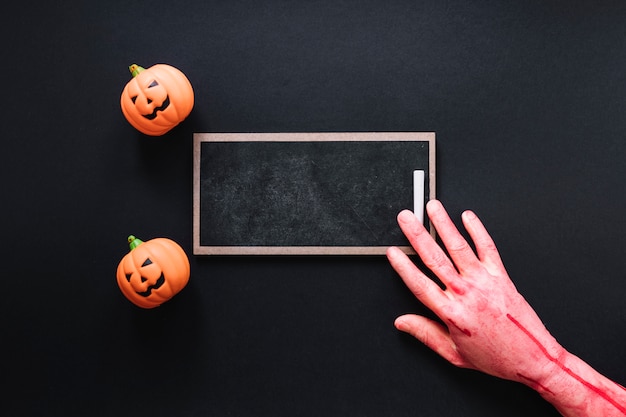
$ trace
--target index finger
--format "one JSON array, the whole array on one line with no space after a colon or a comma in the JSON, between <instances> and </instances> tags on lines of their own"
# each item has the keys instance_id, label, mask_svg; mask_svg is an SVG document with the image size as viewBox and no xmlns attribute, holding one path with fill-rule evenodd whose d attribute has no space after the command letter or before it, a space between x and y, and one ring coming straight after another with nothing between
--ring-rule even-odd
<instances>
[{"instance_id":1,"label":"index finger","mask_svg":"<svg viewBox=\"0 0 626 417\"><path fill-rule=\"evenodd\" d=\"M436 314L439 315L442 308L449 300L439 286L420 271L404 252L394 246L387 249L387 256L390 263L394 269L400 276L406 285L411 291L422 303Z\"/></svg>"},{"instance_id":2,"label":"index finger","mask_svg":"<svg viewBox=\"0 0 626 417\"><path fill-rule=\"evenodd\" d=\"M408 210L404 210L398 214L397 220L400 227L410 243L422 260L425 266L436 274L446 287L450 287L454 281L458 281L459 276L456 269L446 254L412 212Z\"/></svg>"}]
</instances>

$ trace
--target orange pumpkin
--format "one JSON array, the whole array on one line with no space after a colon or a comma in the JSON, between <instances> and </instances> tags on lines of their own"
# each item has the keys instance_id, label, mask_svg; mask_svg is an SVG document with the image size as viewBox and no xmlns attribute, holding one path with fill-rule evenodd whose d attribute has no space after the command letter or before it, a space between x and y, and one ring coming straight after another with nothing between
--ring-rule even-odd
<instances>
[{"instance_id":1,"label":"orange pumpkin","mask_svg":"<svg viewBox=\"0 0 626 417\"><path fill-rule=\"evenodd\" d=\"M131 251L120 261L117 270L117 283L123 294L137 306L145 308L153 308L158 306L170 299L184 288L188 282L190 273L190 266L188 258L183 249L175 242L166 238L157 238L144 242L131 235L128 240Z\"/></svg>"},{"instance_id":2,"label":"orange pumpkin","mask_svg":"<svg viewBox=\"0 0 626 417\"><path fill-rule=\"evenodd\" d=\"M184 120L190 113L194 104L194 94L191 84L185 75L175 67L165 64L158 64L146 69L134 64L128 67L133 77L127 84L122 92L120 101L123 114L130 124L142 133L153 136L163 135Z\"/></svg>"}]
</instances>

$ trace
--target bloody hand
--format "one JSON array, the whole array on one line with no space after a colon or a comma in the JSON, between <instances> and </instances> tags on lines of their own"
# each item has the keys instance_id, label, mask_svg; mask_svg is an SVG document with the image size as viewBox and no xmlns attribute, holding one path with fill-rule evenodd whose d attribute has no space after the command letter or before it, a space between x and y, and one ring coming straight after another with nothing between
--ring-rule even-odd
<instances>
[{"instance_id":1,"label":"bloody hand","mask_svg":"<svg viewBox=\"0 0 626 417\"><path fill-rule=\"evenodd\" d=\"M447 255L412 213L406 209L398 215L398 223L423 262L443 282L444 290L420 271L402 251L393 247L387 250L388 260L415 296L438 316L443 324L418 315L409 314L398 317L395 322L397 328L412 335L456 366L478 370L499 377L520 382L532 387L557 407L564 415L579 416L604 415L626 415L625 389L600 375L581 360L568 352L551 336L533 309L518 292L507 273L494 243L481 222L473 212L467 211L462 214L462 221L475 247L475 252L458 231L439 201L433 200L427 204L427 213L447 251Z\"/></svg>"}]
</instances>

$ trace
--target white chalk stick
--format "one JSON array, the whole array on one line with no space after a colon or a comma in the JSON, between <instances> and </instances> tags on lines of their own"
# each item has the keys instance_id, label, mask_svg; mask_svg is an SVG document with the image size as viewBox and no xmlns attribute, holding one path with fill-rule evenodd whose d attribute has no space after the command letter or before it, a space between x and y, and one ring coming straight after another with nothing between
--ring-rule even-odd
<instances>
[{"instance_id":1,"label":"white chalk stick","mask_svg":"<svg viewBox=\"0 0 626 417\"><path fill-rule=\"evenodd\" d=\"M424 221L424 196L425 176L425 172L422 170L413 170L413 189L414 205L413 209L414 213L418 219L423 225Z\"/></svg>"}]
</instances>

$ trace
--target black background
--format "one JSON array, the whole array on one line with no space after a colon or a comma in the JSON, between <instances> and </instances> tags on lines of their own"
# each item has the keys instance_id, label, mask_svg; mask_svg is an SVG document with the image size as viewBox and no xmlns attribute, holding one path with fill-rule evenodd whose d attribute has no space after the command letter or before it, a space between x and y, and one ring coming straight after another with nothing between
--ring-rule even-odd
<instances>
[{"instance_id":1,"label":"black background","mask_svg":"<svg viewBox=\"0 0 626 417\"><path fill-rule=\"evenodd\" d=\"M192 277L188 286L170 302L155 310L140 310L123 297L115 282L115 266L127 251L126 236L173 238L192 253L192 133L210 132L436 131L438 194L456 220L463 209L475 209L494 236L513 280L560 342L610 378L625 384L626 319L625 238L626 118L626 5L621 1L385 1L381 0L259 1L125 1L71 2L24 1L1 14L2 92L0 142L2 268L0 406L3 416L128 416L318 416L322 415L395 416L554 416L556 412L527 387L451 366L420 344L391 326L398 313L426 311L409 293L383 257L191 258ZM146 67L163 62L181 69L194 85L196 104L188 120L162 138L146 137L134 130L122 116L118 98L130 76L127 67L134 62Z\"/></svg>"}]
</instances>

